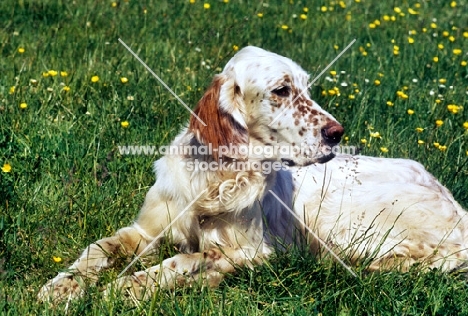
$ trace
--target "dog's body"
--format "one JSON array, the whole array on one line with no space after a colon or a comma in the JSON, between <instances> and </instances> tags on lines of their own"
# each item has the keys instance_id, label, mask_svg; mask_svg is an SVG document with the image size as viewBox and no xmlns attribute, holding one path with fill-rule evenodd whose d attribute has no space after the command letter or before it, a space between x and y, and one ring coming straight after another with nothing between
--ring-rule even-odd
<instances>
[{"instance_id":1,"label":"dog's body","mask_svg":"<svg viewBox=\"0 0 468 316\"><path fill-rule=\"evenodd\" d=\"M112 288L122 289L138 298L148 297L156 286L168 288L201 280L212 286L219 284L225 273L233 272L236 266L252 266L260 263L272 253L298 241L298 235L313 231L335 251L352 262L362 259L370 259L369 270L396 268L404 271L417 261L426 266L452 270L468 260L468 220L466 213L443 186L419 164L411 160L339 155L335 157L327 148L337 145L344 131L337 121L309 98L307 92L307 74L289 59L254 47L247 47L234 56L201 99L188 127L172 142L175 147L193 146L196 150L209 145L213 150L210 154L195 152L166 155L155 163L157 181L150 190L134 225L119 230L115 236L102 239L89 246L67 272L62 272L44 286L39 293L40 300L79 296L83 290L82 281L95 282L101 269L112 267L114 256L139 254L147 247L156 248L163 236L172 241L182 253L146 270L118 279ZM303 146L314 150L303 152L245 155L233 149L225 150L230 144L235 149L244 146L264 148L271 146ZM312 238L311 249L316 252L321 248L316 238ZM281 165L281 170L266 170L266 165ZM249 167L242 169L237 168L237 162L248 163ZM200 162L217 168L202 170Z\"/></svg>"}]
</instances>

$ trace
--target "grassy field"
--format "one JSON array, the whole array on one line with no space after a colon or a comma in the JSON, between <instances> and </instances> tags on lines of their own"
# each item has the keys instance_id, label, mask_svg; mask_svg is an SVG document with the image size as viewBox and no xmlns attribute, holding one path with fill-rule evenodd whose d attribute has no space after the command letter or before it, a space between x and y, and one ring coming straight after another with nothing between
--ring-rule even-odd
<instances>
[{"instance_id":1,"label":"grassy field","mask_svg":"<svg viewBox=\"0 0 468 316\"><path fill-rule=\"evenodd\" d=\"M357 279L327 259L314 258L300 249L277 257L255 271L243 270L227 279L218 289L194 288L159 292L151 301L138 304L118 300L104 301L97 288L92 289L82 300L54 307L36 303L36 294L42 284L72 263L86 245L131 223L154 179L152 163L158 156L121 156L117 145L163 145L168 143L188 121L189 114L117 40L122 39L189 105L194 106L213 77L240 47L255 45L292 58L313 75L319 73L353 38L358 40L311 89L312 97L346 127L344 143L360 147L362 154L387 157L407 157L419 161L450 189L463 206L468 207L468 4L467 0L447 1L372 1L366 0L324 1L205 1L123 0L117 1L5 0L0 3L0 314L6 315L94 315L140 314L187 315L364 315L468 315L468 284L463 276L432 271L423 273L416 268L408 273L361 274ZM117 269L106 277L114 276L121 270Z\"/></svg>"}]
</instances>

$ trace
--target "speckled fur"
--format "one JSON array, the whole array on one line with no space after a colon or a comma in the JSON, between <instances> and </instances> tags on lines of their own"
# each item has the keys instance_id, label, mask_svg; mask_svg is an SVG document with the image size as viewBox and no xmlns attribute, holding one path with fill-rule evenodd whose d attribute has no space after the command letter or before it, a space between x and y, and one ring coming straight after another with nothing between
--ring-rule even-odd
<instances>
[{"instance_id":1,"label":"speckled fur","mask_svg":"<svg viewBox=\"0 0 468 316\"><path fill-rule=\"evenodd\" d=\"M269 173L258 170L237 171L233 168L223 171L187 170L187 164L197 159L210 162L218 160L219 155L167 155L155 162L156 182L149 191L134 225L118 230L114 236L102 239L90 245L66 272L62 272L43 286L38 295L40 300L49 301L79 297L85 289L83 285L96 283L100 270L113 266L115 256L130 256L141 253L187 206L192 205L183 216L170 227L165 236L175 244L181 253L145 270L120 278L107 287L106 294L121 293L135 299L149 298L156 287L167 288L195 283L217 286L225 274L233 272L238 265L252 267L261 263L274 251L280 251L299 241L298 234L307 234L304 224L315 232L343 257L351 262L370 258L369 270L394 269L405 271L414 263L450 271L468 260L467 242L468 226L466 213L443 186L419 164L409 160L340 155L321 157L298 153L288 159L297 166ZM215 149L228 144L262 146L274 144L286 144L322 147L330 145L324 135L333 130L338 141L343 131L338 122L308 97L307 88L308 75L290 59L253 47L247 47L238 52L214 80L195 110L198 116L206 121L206 127L192 116L188 126L173 141L174 145L214 145ZM242 156L229 153L226 158L230 167L237 160L252 162L280 161L282 157ZM295 220L289 211L271 194L270 189L302 220ZM317 253L321 251L317 242L311 238L310 249Z\"/></svg>"}]
</instances>

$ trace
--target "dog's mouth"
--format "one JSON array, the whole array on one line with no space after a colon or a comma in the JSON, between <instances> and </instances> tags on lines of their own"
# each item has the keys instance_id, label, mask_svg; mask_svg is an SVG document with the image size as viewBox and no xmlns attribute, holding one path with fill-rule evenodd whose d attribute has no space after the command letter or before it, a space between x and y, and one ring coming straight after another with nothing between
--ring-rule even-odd
<instances>
[{"instance_id":1,"label":"dog's mouth","mask_svg":"<svg viewBox=\"0 0 468 316\"><path fill-rule=\"evenodd\" d=\"M317 162L322 164L327 162L331 160L335 157L335 154L331 153L331 154L324 156L319 157L317 160Z\"/></svg>"},{"instance_id":2,"label":"dog's mouth","mask_svg":"<svg viewBox=\"0 0 468 316\"><path fill-rule=\"evenodd\" d=\"M307 166L312 164L317 163L321 164L326 163L333 159L335 156L335 154L331 153L330 154L321 156L316 158L312 160L308 160L303 163L297 163L293 160L291 159L281 158L282 163L288 167L299 166Z\"/></svg>"},{"instance_id":3,"label":"dog's mouth","mask_svg":"<svg viewBox=\"0 0 468 316\"><path fill-rule=\"evenodd\" d=\"M291 167L296 165L296 164L293 160L289 159L282 158L281 160L283 163L284 164L288 167Z\"/></svg>"}]
</instances>

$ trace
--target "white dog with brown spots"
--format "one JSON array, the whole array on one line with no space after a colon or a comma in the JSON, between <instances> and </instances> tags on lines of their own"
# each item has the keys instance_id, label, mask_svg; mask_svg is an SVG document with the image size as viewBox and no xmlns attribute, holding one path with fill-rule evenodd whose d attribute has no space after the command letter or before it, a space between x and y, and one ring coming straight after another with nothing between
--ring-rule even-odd
<instances>
[{"instance_id":1,"label":"white dog with brown spots","mask_svg":"<svg viewBox=\"0 0 468 316\"><path fill-rule=\"evenodd\" d=\"M108 287L139 299L150 297L156 287L171 288L177 285L200 282L217 287L225 274L234 272L236 267L260 264L272 253L304 239L296 236L314 232L310 249L315 252L320 252L323 244L317 243L317 235L346 261L352 263L362 259L370 259L369 270L392 269L406 271L414 263L451 271L467 261L468 222L467 214L444 187L418 163L410 160L337 155L331 149L339 143L344 130L335 119L311 100L307 92L308 76L298 65L289 59L255 47L245 47L230 60L221 74L217 75L197 106L188 126L177 136L171 145L192 148L190 152L167 154L154 163L157 177L134 224L118 230L114 236L99 240L89 246L67 271L59 274L43 286L38 295L40 301L53 300L80 296L87 286L98 280L100 270L111 268L115 257L140 255L146 247L156 252L161 238L172 241L181 253L145 270L120 278ZM212 148L209 154L201 150L204 146ZM247 147L258 151L246 154ZM308 150L286 150L294 147Z\"/></svg>"}]
</instances>

